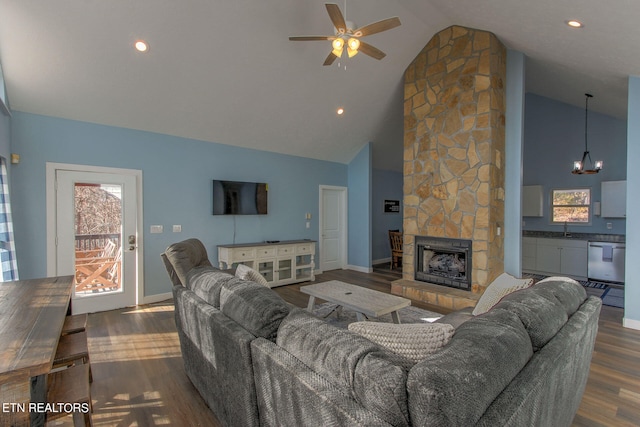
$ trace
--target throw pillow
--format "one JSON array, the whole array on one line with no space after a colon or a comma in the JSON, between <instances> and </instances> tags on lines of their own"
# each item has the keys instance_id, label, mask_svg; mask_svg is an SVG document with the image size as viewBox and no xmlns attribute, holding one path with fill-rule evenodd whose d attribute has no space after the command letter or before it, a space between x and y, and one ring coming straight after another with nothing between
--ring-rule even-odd
<instances>
[{"instance_id":1,"label":"throw pillow","mask_svg":"<svg viewBox=\"0 0 640 427\"><path fill-rule=\"evenodd\" d=\"M267 287L269 287L267 280L257 271L243 264L238 264L236 269L235 276L244 280L252 281Z\"/></svg>"},{"instance_id":2,"label":"throw pillow","mask_svg":"<svg viewBox=\"0 0 640 427\"><path fill-rule=\"evenodd\" d=\"M449 342L455 331L452 325L442 323L412 324L396 324L364 321L349 324L348 329L388 349L394 353L412 362L405 367L409 368L414 364L423 360L429 355L435 352Z\"/></svg>"},{"instance_id":3,"label":"throw pillow","mask_svg":"<svg viewBox=\"0 0 640 427\"><path fill-rule=\"evenodd\" d=\"M507 273L503 273L490 284L482 295L472 312L474 316L485 313L498 303L503 297L515 291L527 288L533 284L533 279L519 279Z\"/></svg>"}]
</instances>

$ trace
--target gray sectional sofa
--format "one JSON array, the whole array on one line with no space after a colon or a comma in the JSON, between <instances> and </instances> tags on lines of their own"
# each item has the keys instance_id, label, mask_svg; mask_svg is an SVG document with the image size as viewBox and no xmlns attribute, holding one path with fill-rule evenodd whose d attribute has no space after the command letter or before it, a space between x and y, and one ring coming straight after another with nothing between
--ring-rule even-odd
<instances>
[{"instance_id":1,"label":"gray sectional sofa","mask_svg":"<svg viewBox=\"0 0 640 427\"><path fill-rule=\"evenodd\" d=\"M198 240L192 239L169 246L163 257L174 284L175 316L187 375L219 419L225 426L355 426L473 426L569 426L579 406L586 383L596 334L601 300L587 296L583 288L570 281L551 280L508 295L487 313L477 316L466 313L451 313L438 321L458 326L449 343L409 369L389 350L351 331L337 328L301 309L291 307L270 289L217 270L208 261L205 249Z\"/></svg>"}]
</instances>

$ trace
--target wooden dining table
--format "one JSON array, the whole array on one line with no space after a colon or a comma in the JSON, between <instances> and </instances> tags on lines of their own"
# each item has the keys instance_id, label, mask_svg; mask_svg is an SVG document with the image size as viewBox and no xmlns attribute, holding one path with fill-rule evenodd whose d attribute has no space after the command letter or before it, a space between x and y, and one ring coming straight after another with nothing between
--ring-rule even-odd
<instances>
[{"instance_id":1,"label":"wooden dining table","mask_svg":"<svg viewBox=\"0 0 640 427\"><path fill-rule=\"evenodd\" d=\"M46 402L47 375L51 370L59 339L70 302L74 276L62 276L0 283L0 426L44 426L45 412L42 404Z\"/></svg>"}]
</instances>

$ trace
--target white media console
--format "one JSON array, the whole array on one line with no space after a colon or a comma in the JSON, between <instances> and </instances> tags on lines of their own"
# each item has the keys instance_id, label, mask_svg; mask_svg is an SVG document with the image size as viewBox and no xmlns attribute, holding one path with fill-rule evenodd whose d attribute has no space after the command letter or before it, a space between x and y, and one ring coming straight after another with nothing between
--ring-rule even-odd
<instances>
[{"instance_id":1,"label":"white media console","mask_svg":"<svg viewBox=\"0 0 640 427\"><path fill-rule=\"evenodd\" d=\"M256 243L221 245L218 246L219 269L232 268L234 264L244 264L260 272L272 287L294 283L315 280L314 272L315 264L315 251L316 241L310 240L294 240L272 243Z\"/></svg>"}]
</instances>

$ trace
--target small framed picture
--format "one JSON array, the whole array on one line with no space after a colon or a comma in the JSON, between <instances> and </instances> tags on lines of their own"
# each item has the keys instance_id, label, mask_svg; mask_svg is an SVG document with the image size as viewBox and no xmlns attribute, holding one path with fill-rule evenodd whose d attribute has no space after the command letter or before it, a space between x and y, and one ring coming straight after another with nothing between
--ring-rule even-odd
<instances>
[{"instance_id":1,"label":"small framed picture","mask_svg":"<svg viewBox=\"0 0 640 427\"><path fill-rule=\"evenodd\" d=\"M398 200L384 200L384 213L399 213L400 211L400 201Z\"/></svg>"}]
</instances>

